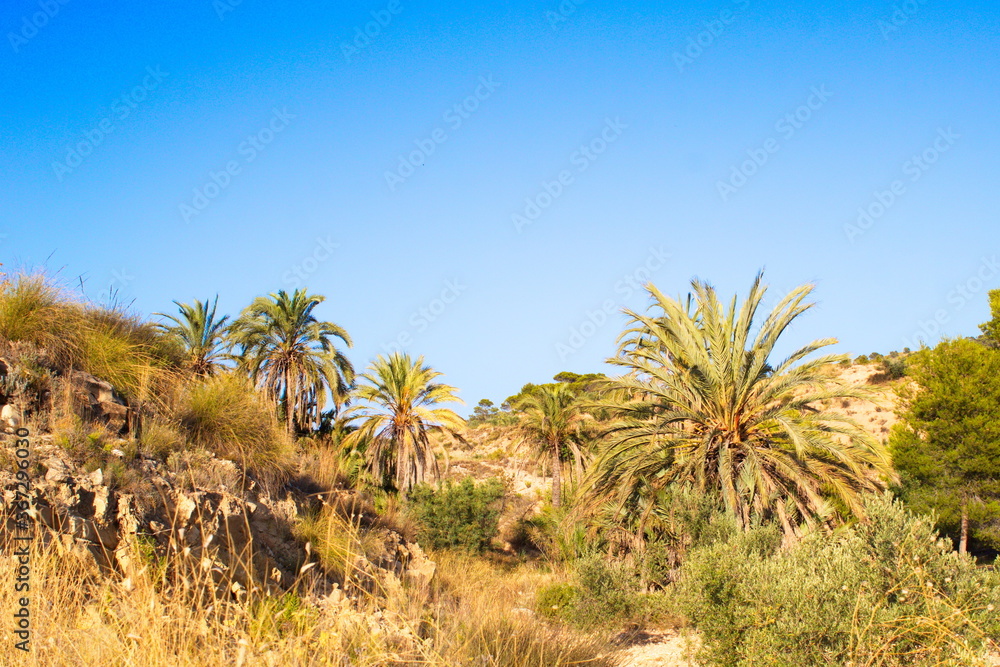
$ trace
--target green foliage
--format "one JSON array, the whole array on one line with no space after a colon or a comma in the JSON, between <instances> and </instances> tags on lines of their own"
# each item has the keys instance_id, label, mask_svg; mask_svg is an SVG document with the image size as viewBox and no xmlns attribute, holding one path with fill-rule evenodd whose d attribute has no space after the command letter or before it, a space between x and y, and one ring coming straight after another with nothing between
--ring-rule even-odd
<instances>
[{"instance_id":1,"label":"green foliage","mask_svg":"<svg viewBox=\"0 0 1000 667\"><path fill-rule=\"evenodd\" d=\"M576 575L577 581L577 594L573 602L573 618L578 626L601 626L613 624L614 622L633 618L641 608L639 580L634 570L624 562L611 560L596 555L584 559L578 563Z\"/></svg>"},{"instance_id":2,"label":"green foliage","mask_svg":"<svg viewBox=\"0 0 1000 667\"><path fill-rule=\"evenodd\" d=\"M556 374L553 378L556 382L539 384L528 383L522 386L518 393L507 398L504 403L516 410L518 405L524 402L527 397L542 390L563 384L580 399L593 399L597 397L607 379L606 375L602 373L593 373L581 374L565 371Z\"/></svg>"},{"instance_id":3,"label":"green foliage","mask_svg":"<svg viewBox=\"0 0 1000 667\"><path fill-rule=\"evenodd\" d=\"M481 425L502 426L509 426L517 422L517 418L511 411L511 407L509 403L505 402L498 408L491 400L483 398L479 401L472 414L467 421L467 425L472 429Z\"/></svg>"},{"instance_id":4,"label":"green foliage","mask_svg":"<svg viewBox=\"0 0 1000 667\"><path fill-rule=\"evenodd\" d=\"M563 618L568 619L578 596L578 591L576 587L568 583L562 582L558 582L542 586L536 593L536 610L540 615L550 618Z\"/></svg>"},{"instance_id":5,"label":"green foliage","mask_svg":"<svg viewBox=\"0 0 1000 667\"><path fill-rule=\"evenodd\" d=\"M231 341L240 348L240 364L258 386L276 403L281 403L289 433L299 429L318 427L329 394L338 406L345 400L354 376L353 366L334 342L338 338L349 348L353 344L346 331L335 323L317 320L314 309L326 299L322 295L309 294L302 288L290 294L282 290L265 297L257 297L230 327Z\"/></svg>"},{"instance_id":6,"label":"green foliage","mask_svg":"<svg viewBox=\"0 0 1000 667\"><path fill-rule=\"evenodd\" d=\"M959 539L963 507L970 517L972 541L1000 550L1000 412L1000 353L971 340L944 341L933 349L924 350L911 357L912 375L920 387L889 439L895 465L901 476L900 493L911 507L922 512L935 511L939 519L938 527L955 539Z\"/></svg>"},{"instance_id":7,"label":"green foliage","mask_svg":"<svg viewBox=\"0 0 1000 667\"><path fill-rule=\"evenodd\" d=\"M646 312L625 311L633 320L620 339L618 355L608 361L629 371L613 381L614 395L604 405L619 417L609 430L607 444L591 471L590 506L613 502L624 506L636 498L648 504L657 491L672 485L693 484L698 491L713 496L744 527L775 517L790 536L797 525L836 524L839 517L861 515L861 493L884 488L884 479L893 476L889 457L883 446L845 414L817 409L820 402L867 396L864 391L842 385L831 372L842 355L811 356L837 341L817 339L778 361L771 359L782 334L813 305L806 301L813 287L805 284L786 295L760 323L758 317L768 288L758 274L745 300L723 303L712 286L696 280L688 299L667 297L653 286L647 286L655 305Z\"/></svg>"},{"instance_id":8,"label":"green foliage","mask_svg":"<svg viewBox=\"0 0 1000 667\"><path fill-rule=\"evenodd\" d=\"M994 346L1000 346L1000 289L989 290L988 296L991 313L991 320L980 325L980 328L986 338Z\"/></svg>"},{"instance_id":9,"label":"green foliage","mask_svg":"<svg viewBox=\"0 0 1000 667\"><path fill-rule=\"evenodd\" d=\"M603 373L595 373L579 374L565 371L557 374L552 378L558 383L564 383L569 385L571 389L580 394L596 395L601 389L605 381L609 378Z\"/></svg>"},{"instance_id":10,"label":"green foliage","mask_svg":"<svg viewBox=\"0 0 1000 667\"><path fill-rule=\"evenodd\" d=\"M661 592L648 592L644 589L639 571L633 561L607 558L601 555L593 554L573 562L572 581L557 581L539 588L536 594L536 611L542 616L567 622L578 628L592 631L596 629L615 630L625 627L640 627L653 620L661 626L676 621L674 606L667 593Z\"/></svg>"},{"instance_id":11,"label":"green foliage","mask_svg":"<svg viewBox=\"0 0 1000 667\"><path fill-rule=\"evenodd\" d=\"M906 376L908 372L908 368L906 360L898 357L888 357L882 359L879 363L880 371L877 378L882 381L892 381L900 379Z\"/></svg>"},{"instance_id":12,"label":"green foliage","mask_svg":"<svg viewBox=\"0 0 1000 667\"><path fill-rule=\"evenodd\" d=\"M348 409L344 415L345 422L359 422L357 429L347 434L341 442L345 450L355 450L364 454L371 485L387 491L406 493L415 485L440 476L430 434L455 435L465 422L451 410L440 406L448 402L463 403L455 394L457 388L435 381L443 374L426 365L422 356L412 359L408 354L395 352L387 357L379 356L369 366L354 394L361 402Z\"/></svg>"},{"instance_id":13,"label":"green foliage","mask_svg":"<svg viewBox=\"0 0 1000 667\"><path fill-rule=\"evenodd\" d=\"M565 455L564 450L568 450L574 461L574 467L581 478L585 462L582 447L585 426L591 419L590 415L584 413L577 394L568 384L541 385L525 396L514 407L521 412L517 429L523 440L550 458L552 481L551 491L553 507L560 507L562 497L561 462Z\"/></svg>"},{"instance_id":14,"label":"green foliage","mask_svg":"<svg viewBox=\"0 0 1000 667\"><path fill-rule=\"evenodd\" d=\"M955 554L947 541L938 539L929 522L908 512L888 495L866 499L868 521L829 535L815 534L792 547L778 551L780 532L768 526L695 550L684 565L678 591L680 607L700 631L704 644L701 658L705 664L731 666L768 664L786 666L840 664L892 666L903 665L978 665L991 639L1000 636L1000 581L995 573L979 570L971 559Z\"/></svg>"},{"instance_id":15,"label":"green foliage","mask_svg":"<svg viewBox=\"0 0 1000 667\"><path fill-rule=\"evenodd\" d=\"M649 516L643 528L644 542L640 551L643 581L661 587L675 581L679 567L689 551L697 546L728 538L733 531L737 530L735 523L726 515L716 499L709 495L698 493L691 488L669 487L655 494L651 508L638 507L632 516L644 514L649 509ZM639 526L626 524L630 532L634 532Z\"/></svg>"},{"instance_id":16,"label":"green foliage","mask_svg":"<svg viewBox=\"0 0 1000 667\"><path fill-rule=\"evenodd\" d=\"M498 479L491 479L477 485L470 476L455 484L449 480L436 488L426 484L415 486L408 497L407 512L419 523L418 540L425 546L436 548L454 548L474 552L483 552L497 533L502 500L505 492L503 484Z\"/></svg>"},{"instance_id":17,"label":"green foliage","mask_svg":"<svg viewBox=\"0 0 1000 667\"><path fill-rule=\"evenodd\" d=\"M179 312L178 316L156 313L169 320L174 324L160 324L159 327L184 350L184 364L194 375L213 375L222 368L222 363L230 344L227 338L229 316L218 317L216 313L218 300L217 295L213 304L196 300L191 305L173 301Z\"/></svg>"},{"instance_id":18,"label":"green foliage","mask_svg":"<svg viewBox=\"0 0 1000 667\"><path fill-rule=\"evenodd\" d=\"M474 420L480 422L484 422L498 413L499 411L491 400L485 398L480 400L474 409L472 417L469 421L470 423Z\"/></svg>"},{"instance_id":19,"label":"green foliage","mask_svg":"<svg viewBox=\"0 0 1000 667\"><path fill-rule=\"evenodd\" d=\"M587 526L571 515L571 510L565 507L558 508L546 503L538 513L520 520L516 528L520 536L520 541L527 543L539 551L552 563L562 563L572 561L594 553L603 545L603 541L597 540L587 534Z\"/></svg>"}]
</instances>

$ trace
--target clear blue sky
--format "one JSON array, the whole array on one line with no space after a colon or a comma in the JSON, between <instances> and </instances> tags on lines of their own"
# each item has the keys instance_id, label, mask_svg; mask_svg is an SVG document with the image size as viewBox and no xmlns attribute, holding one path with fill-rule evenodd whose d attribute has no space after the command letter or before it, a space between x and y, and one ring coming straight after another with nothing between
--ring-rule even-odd
<instances>
[{"instance_id":1,"label":"clear blue sky","mask_svg":"<svg viewBox=\"0 0 1000 667\"><path fill-rule=\"evenodd\" d=\"M694 275L709 280L726 293L743 292L762 266L775 293L815 280L819 306L788 334L790 344L833 335L853 354L900 349L922 331L969 336L987 316L986 290L1000 285L996 204L1000 126L1000 10L994 0L833 3L739 0L670 3L555 0L511 3L194 1L101 6L76 0L10 0L0 11L0 170L0 259L6 268L44 268L100 300L111 285L142 314L172 309L171 301L219 296L223 309L234 314L255 296L301 284L328 297L318 314L347 328L357 344L348 354L359 370L396 340L446 374L470 406L484 396L498 400L561 370L600 371L624 322L620 307L645 308L647 298L629 285L649 276L666 293L680 294Z\"/></svg>"}]
</instances>

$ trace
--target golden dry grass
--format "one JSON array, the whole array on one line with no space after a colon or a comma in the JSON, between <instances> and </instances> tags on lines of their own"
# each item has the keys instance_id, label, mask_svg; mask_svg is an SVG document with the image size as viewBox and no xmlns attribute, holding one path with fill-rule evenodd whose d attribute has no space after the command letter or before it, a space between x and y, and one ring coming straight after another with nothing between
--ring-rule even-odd
<instances>
[{"instance_id":1,"label":"golden dry grass","mask_svg":"<svg viewBox=\"0 0 1000 667\"><path fill-rule=\"evenodd\" d=\"M7 648L0 655L0 664L132 667L230 665L279 665L283 667L333 665L474 665L521 667L544 665L613 665L603 642L546 625L519 609L531 607L530 596L542 574L529 567L508 569L482 560L437 553L439 578L429 590L391 584L353 601L339 594L321 600L309 594L302 575L299 592L280 595L232 593L181 551L159 560L140 540L131 546L135 567L128 575L99 570L91 556L63 548L58 539L44 544L37 538L31 547L31 652L15 655L13 631L15 560L7 547L0 558L0 615L4 620L0 635Z\"/></svg>"}]
</instances>

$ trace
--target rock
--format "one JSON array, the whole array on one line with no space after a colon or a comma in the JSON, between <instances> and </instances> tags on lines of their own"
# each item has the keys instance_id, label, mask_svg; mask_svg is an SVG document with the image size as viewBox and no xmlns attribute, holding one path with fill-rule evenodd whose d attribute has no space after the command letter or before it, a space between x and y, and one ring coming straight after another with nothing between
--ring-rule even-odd
<instances>
[{"instance_id":1,"label":"rock","mask_svg":"<svg viewBox=\"0 0 1000 667\"><path fill-rule=\"evenodd\" d=\"M412 584L417 585L426 590L430 585L436 573L436 564L428 558L418 544L412 543L407 546L410 555L410 559L405 574L407 580Z\"/></svg>"},{"instance_id":2,"label":"rock","mask_svg":"<svg viewBox=\"0 0 1000 667\"><path fill-rule=\"evenodd\" d=\"M18 428L21 424L21 419L20 412L10 403L3 405L0 409L0 422L13 429Z\"/></svg>"},{"instance_id":3,"label":"rock","mask_svg":"<svg viewBox=\"0 0 1000 667\"><path fill-rule=\"evenodd\" d=\"M319 503L314 497L292 490L277 498L236 485L233 491L221 487L189 489L190 482L157 462L139 459L129 462L146 484L124 489L112 488L102 468L86 473L65 459L66 454L58 445L38 443L36 452L46 469L45 478L35 479L31 507L34 520L49 529L42 534L106 572L114 571L121 577L135 577L155 559L165 559L177 572L178 580L205 580L207 574L220 596L236 597L263 592L282 595L299 580L306 581L319 598L329 595L331 604L352 604L359 593L385 595L408 582L425 588L433 579L436 568L416 543L409 543L397 532L377 527L376 518L366 509L356 510L365 534L365 554L357 554L350 580L337 587L341 575L318 566L302 567L306 563L317 564L304 544L291 533L301 514L300 504ZM9 513L16 496L17 481L11 470L0 468L0 514ZM342 507L353 513L359 498L344 490ZM234 464L221 462L212 470L225 471Z\"/></svg>"},{"instance_id":4,"label":"rock","mask_svg":"<svg viewBox=\"0 0 1000 667\"><path fill-rule=\"evenodd\" d=\"M73 479L71 470L65 462L56 457L51 457L42 463L47 469L45 479L50 482L59 483L69 482Z\"/></svg>"},{"instance_id":5,"label":"rock","mask_svg":"<svg viewBox=\"0 0 1000 667\"><path fill-rule=\"evenodd\" d=\"M123 434L128 431L128 408L126 403L118 394L112 385L89 374L81 371L72 371L68 377L72 391L81 414L87 419L104 423L111 431Z\"/></svg>"}]
</instances>

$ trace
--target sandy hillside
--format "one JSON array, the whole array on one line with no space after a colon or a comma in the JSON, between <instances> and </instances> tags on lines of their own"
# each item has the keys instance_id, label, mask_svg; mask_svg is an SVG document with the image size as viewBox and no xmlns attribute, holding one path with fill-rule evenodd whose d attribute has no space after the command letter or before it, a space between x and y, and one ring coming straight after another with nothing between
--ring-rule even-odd
<instances>
[{"instance_id":1,"label":"sandy hillside","mask_svg":"<svg viewBox=\"0 0 1000 667\"><path fill-rule=\"evenodd\" d=\"M843 413L853 418L879 441L887 441L891 429L898 421L903 404L898 392L906 385L906 379L889 382L878 382L880 370L875 364L869 365L851 365L840 371L839 378L848 385L865 387L874 394L875 402L852 399L845 399L830 407L834 410Z\"/></svg>"}]
</instances>

